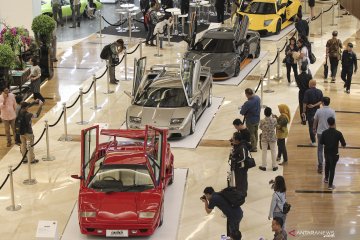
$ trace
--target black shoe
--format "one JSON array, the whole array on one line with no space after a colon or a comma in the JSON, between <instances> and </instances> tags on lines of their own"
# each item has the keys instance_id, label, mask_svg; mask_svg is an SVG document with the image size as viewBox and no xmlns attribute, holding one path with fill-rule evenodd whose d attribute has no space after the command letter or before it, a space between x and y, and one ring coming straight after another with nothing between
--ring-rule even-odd
<instances>
[{"instance_id":1,"label":"black shoe","mask_svg":"<svg viewBox=\"0 0 360 240\"><path fill-rule=\"evenodd\" d=\"M278 167L273 167L273 171L277 171L278 169Z\"/></svg>"},{"instance_id":2,"label":"black shoe","mask_svg":"<svg viewBox=\"0 0 360 240\"><path fill-rule=\"evenodd\" d=\"M286 161L282 161L284 162L278 164L281 166L287 165L288 162Z\"/></svg>"},{"instance_id":3,"label":"black shoe","mask_svg":"<svg viewBox=\"0 0 360 240\"><path fill-rule=\"evenodd\" d=\"M119 83L114 81L115 82L111 81L110 81L110 85L111 84L117 85Z\"/></svg>"},{"instance_id":4,"label":"black shoe","mask_svg":"<svg viewBox=\"0 0 360 240\"><path fill-rule=\"evenodd\" d=\"M151 45L146 41L145 44L147 46Z\"/></svg>"},{"instance_id":5,"label":"black shoe","mask_svg":"<svg viewBox=\"0 0 360 240\"><path fill-rule=\"evenodd\" d=\"M263 171L266 171L266 168L261 166L259 166L259 169Z\"/></svg>"},{"instance_id":6,"label":"black shoe","mask_svg":"<svg viewBox=\"0 0 360 240\"><path fill-rule=\"evenodd\" d=\"M322 167L320 168L318 168L317 171L319 174L322 174Z\"/></svg>"},{"instance_id":7,"label":"black shoe","mask_svg":"<svg viewBox=\"0 0 360 240\"><path fill-rule=\"evenodd\" d=\"M78 22L77 25L77 27L80 27L80 22Z\"/></svg>"},{"instance_id":8,"label":"black shoe","mask_svg":"<svg viewBox=\"0 0 360 240\"><path fill-rule=\"evenodd\" d=\"M73 25L68 28L76 28L76 25Z\"/></svg>"}]
</instances>

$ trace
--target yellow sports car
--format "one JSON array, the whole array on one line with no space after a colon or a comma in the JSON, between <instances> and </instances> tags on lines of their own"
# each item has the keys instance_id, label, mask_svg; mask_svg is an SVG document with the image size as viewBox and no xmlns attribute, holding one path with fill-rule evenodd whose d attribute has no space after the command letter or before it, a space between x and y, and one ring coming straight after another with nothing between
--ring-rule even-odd
<instances>
[{"instance_id":1,"label":"yellow sports car","mask_svg":"<svg viewBox=\"0 0 360 240\"><path fill-rule=\"evenodd\" d=\"M302 8L300 0L252 0L244 9L240 8L238 9L238 13L241 19L243 15L247 15L250 21L249 30L258 31L262 35L275 34L279 34L281 30L290 25L294 20L297 14L302 11Z\"/></svg>"}]
</instances>

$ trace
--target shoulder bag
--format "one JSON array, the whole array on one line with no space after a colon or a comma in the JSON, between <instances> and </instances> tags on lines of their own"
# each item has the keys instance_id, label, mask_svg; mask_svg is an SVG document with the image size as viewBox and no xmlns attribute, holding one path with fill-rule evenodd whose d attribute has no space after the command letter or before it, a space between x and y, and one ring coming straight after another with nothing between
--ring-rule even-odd
<instances>
[{"instance_id":1,"label":"shoulder bag","mask_svg":"<svg viewBox=\"0 0 360 240\"><path fill-rule=\"evenodd\" d=\"M283 204L283 208L282 211L281 209L282 213L287 214L289 212L291 208L291 204L289 204L289 203L285 201ZM276 196L277 195L281 202L282 202L282 201L279 195L275 192Z\"/></svg>"}]
</instances>

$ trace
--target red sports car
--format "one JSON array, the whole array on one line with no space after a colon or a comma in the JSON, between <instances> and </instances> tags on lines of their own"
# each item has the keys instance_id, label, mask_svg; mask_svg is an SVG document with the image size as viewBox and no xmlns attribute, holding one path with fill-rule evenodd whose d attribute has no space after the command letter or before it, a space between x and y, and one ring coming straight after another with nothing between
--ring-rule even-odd
<instances>
[{"instance_id":1,"label":"red sports car","mask_svg":"<svg viewBox=\"0 0 360 240\"><path fill-rule=\"evenodd\" d=\"M99 144L99 127L95 126L82 131L81 142L81 175L72 175L72 177L81 180L78 203L78 216L81 233L91 235L104 235L110 237L147 236L153 234L157 227L162 225L164 212L164 192L167 186L173 182L174 174L173 156L167 138L167 130L146 126L146 130L102 130L100 134L114 137L111 141Z\"/></svg>"}]
</instances>

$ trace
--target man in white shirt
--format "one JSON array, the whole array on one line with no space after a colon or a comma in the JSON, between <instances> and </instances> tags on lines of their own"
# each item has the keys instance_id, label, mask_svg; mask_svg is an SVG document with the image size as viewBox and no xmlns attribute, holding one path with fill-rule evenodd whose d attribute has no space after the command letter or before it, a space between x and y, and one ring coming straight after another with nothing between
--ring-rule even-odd
<instances>
[{"instance_id":1,"label":"man in white shirt","mask_svg":"<svg viewBox=\"0 0 360 240\"><path fill-rule=\"evenodd\" d=\"M159 34L160 43L160 47L162 50L162 44L164 35L165 27L167 26L168 30L173 24L172 17L168 18L170 19L166 19L156 24L155 28L154 29L153 35Z\"/></svg>"},{"instance_id":2,"label":"man in white shirt","mask_svg":"<svg viewBox=\"0 0 360 240\"><path fill-rule=\"evenodd\" d=\"M323 132L329 128L328 121L327 123L328 118L333 117L335 120L335 111L331 108L329 106L330 102L330 98L328 97L323 97L322 101L323 107L317 110L314 117L313 130L314 132L317 136L318 143L317 147L318 163L318 170L322 170L323 160L323 151L324 147L320 142L321 137Z\"/></svg>"}]
</instances>

